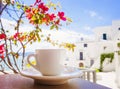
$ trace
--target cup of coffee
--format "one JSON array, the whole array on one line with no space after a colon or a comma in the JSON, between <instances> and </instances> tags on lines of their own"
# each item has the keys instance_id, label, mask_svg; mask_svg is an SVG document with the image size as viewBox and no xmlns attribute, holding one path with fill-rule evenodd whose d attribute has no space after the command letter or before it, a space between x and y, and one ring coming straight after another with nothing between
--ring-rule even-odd
<instances>
[{"instance_id":1,"label":"cup of coffee","mask_svg":"<svg viewBox=\"0 0 120 89\"><path fill-rule=\"evenodd\" d=\"M61 60L64 60L65 56L65 49L36 49L35 52L35 54L32 54L28 55L27 60L30 65L34 68L36 69L44 75L47 76L52 76L59 75L63 70L63 68L61 64ZM36 65L33 65L30 60L31 57L34 57L36 62Z\"/></svg>"}]
</instances>

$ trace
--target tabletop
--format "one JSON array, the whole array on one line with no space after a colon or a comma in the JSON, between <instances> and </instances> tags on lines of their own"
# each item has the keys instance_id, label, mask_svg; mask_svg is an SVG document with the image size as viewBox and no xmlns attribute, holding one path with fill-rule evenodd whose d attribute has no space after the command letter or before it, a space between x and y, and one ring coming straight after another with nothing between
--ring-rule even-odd
<instances>
[{"instance_id":1,"label":"tabletop","mask_svg":"<svg viewBox=\"0 0 120 89\"><path fill-rule=\"evenodd\" d=\"M84 80L83 80L79 78L75 78L68 80L68 82L64 84L60 85L48 85L36 84L33 79L21 76L22 75L16 74L8 74L4 75L0 75L0 89L112 89L98 84L94 83Z\"/></svg>"}]
</instances>

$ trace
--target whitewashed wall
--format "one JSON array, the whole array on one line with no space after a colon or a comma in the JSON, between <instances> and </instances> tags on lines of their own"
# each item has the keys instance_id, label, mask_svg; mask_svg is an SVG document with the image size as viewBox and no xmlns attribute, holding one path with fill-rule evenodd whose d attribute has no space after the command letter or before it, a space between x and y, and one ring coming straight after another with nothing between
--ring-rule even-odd
<instances>
[{"instance_id":1,"label":"whitewashed wall","mask_svg":"<svg viewBox=\"0 0 120 89\"><path fill-rule=\"evenodd\" d=\"M80 56L80 52L83 52L84 61L83 62L87 64L89 67L90 63L90 60L93 59L95 60L93 61L100 60L100 54L103 53L107 53L114 52L114 48L116 43L115 41L119 39L117 38L120 38L120 30L118 30L120 27L120 20L118 21L113 21L111 25L112 26L108 26L98 27L94 29L95 40L89 41L86 40L78 43L77 42L76 47L74 52L68 52L67 56L69 60L69 65L76 66L78 67L79 66L79 62L82 62L79 60ZM103 37L103 33L106 33L107 35L107 40L103 40L102 35ZM88 44L88 47L84 47L84 44Z\"/></svg>"},{"instance_id":2,"label":"whitewashed wall","mask_svg":"<svg viewBox=\"0 0 120 89\"><path fill-rule=\"evenodd\" d=\"M119 31L120 25L120 20L116 20L118 21L113 21L112 24L112 38L113 40L117 40L120 39L120 29Z\"/></svg>"},{"instance_id":3,"label":"whitewashed wall","mask_svg":"<svg viewBox=\"0 0 120 89\"><path fill-rule=\"evenodd\" d=\"M111 26L105 26L101 27L96 27L94 30L95 37L96 41L102 41L103 40L102 36L103 38L103 33L106 33L107 35L107 39L110 40L111 40L112 35L112 31Z\"/></svg>"}]
</instances>

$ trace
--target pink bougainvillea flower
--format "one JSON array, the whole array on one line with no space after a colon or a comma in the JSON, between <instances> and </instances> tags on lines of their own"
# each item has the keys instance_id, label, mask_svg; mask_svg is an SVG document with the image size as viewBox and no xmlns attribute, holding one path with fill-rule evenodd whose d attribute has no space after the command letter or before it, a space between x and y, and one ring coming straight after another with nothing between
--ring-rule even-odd
<instances>
[{"instance_id":1,"label":"pink bougainvillea flower","mask_svg":"<svg viewBox=\"0 0 120 89\"><path fill-rule=\"evenodd\" d=\"M40 8L41 10L40 9L41 13L44 13L50 9L48 7L43 4L45 3L40 3L38 6L39 10Z\"/></svg>"},{"instance_id":2,"label":"pink bougainvillea flower","mask_svg":"<svg viewBox=\"0 0 120 89\"><path fill-rule=\"evenodd\" d=\"M4 44L1 44L0 47L0 58L3 59L4 59L4 53L5 49L4 48Z\"/></svg>"},{"instance_id":3,"label":"pink bougainvillea flower","mask_svg":"<svg viewBox=\"0 0 120 89\"><path fill-rule=\"evenodd\" d=\"M7 36L3 33L0 34L0 39L5 39L6 37Z\"/></svg>"},{"instance_id":4,"label":"pink bougainvillea flower","mask_svg":"<svg viewBox=\"0 0 120 89\"><path fill-rule=\"evenodd\" d=\"M19 36L23 33L16 32L18 33L15 33L13 37L16 39L21 37Z\"/></svg>"},{"instance_id":5,"label":"pink bougainvillea flower","mask_svg":"<svg viewBox=\"0 0 120 89\"><path fill-rule=\"evenodd\" d=\"M41 2L41 0L36 0L35 4L34 2L34 7L36 4Z\"/></svg>"},{"instance_id":6,"label":"pink bougainvillea flower","mask_svg":"<svg viewBox=\"0 0 120 89\"><path fill-rule=\"evenodd\" d=\"M58 15L61 20L66 21L66 18L64 16L64 12L58 12Z\"/></svg>"},{"instance_id":7,"label":"pink bougainvillea flower","mask_svg":"<svg viewBox=\"0 0 120 89\"><path fill-rule=\"evenodd\" d=\"M4 44L0 45L0 53L1 55L4 51Z\"/></svg>"},{"instance_id":8,"label":"pink bougainvillea flower","mask_svg":"<svg viewBox=\"0 0 120 89\"><path fill-rule=\"evenodd\" d=\"M14 34L16 35L12 36L16 39L18 38L19 34L18 32Z\"/></svg>"},{"instance_id":9,"label":"pink bougainvillea flower","mask_svg":"<svg viewBox=\"0 0 120 89\"><path fill-rule=\"evenodd\" d=\"M51 21L54 20L55 16L56 18L55 14L51 14L50 16L49 14L49 18Z\"/></svg>"},{"instance_id":10,"label":"pink bougainvillea flower","mask_svg":"<svg viewBox=\"0 0 120 89\"><path fill-rule=\"evenodd\" d=\"M48 22L50 21L53 21L56 16L54 15L56 14L47 14L49 13L45 14L45 18L43 18L43 22L44 20Z\"/></svg>"}]
</instances>

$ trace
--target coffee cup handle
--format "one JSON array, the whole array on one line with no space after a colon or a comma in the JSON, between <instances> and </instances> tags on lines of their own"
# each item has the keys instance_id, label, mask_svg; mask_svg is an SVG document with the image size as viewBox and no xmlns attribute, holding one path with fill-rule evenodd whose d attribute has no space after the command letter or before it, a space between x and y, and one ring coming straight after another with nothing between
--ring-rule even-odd
<instances>
[{"instance_id":1,"label":"coffee cup handle","mask_svg":"<svg viewBox=\"0 0 120 89\"><path fill-rule=\"evenodd\" d=\"M35 57L35 54L30 54L29 56L28 54L27 60L30 65L34 68L38 70L37 66L32 64L30 61L31 56L32 57ZM35 60L36 60L36 59L35 58Z\"/></svg>"}]
</instances>

